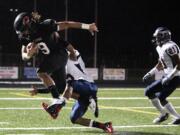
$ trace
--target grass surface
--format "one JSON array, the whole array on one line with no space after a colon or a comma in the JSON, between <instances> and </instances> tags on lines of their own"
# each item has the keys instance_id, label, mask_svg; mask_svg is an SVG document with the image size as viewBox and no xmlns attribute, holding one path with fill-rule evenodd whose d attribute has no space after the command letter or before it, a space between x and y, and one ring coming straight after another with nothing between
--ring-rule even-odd
<instances>
[{"instance_id":1,"label":"grass surface","mask_svg":"<svg viewBox=\"0 0 180 135\"><path fill-rule=\"evenodd\" d=\"M70 100L67 104L65 108L61 111L60 115L55 121L42 109L41 104L44 101L49 103L51 98L50 94L44 95L40 94L34 97L29 96L28 91L16 89L6 89L0 88L0 135L33 135L31 134L38 135L100 135L106 134L101 129L88 128L77 125L71 124L69 117L74 100ZM145 96L144 98L144 92L142 88L123 88L118 89L99 89L98 93L99 101L100 114L99 118L94 118L93 113L89 109L84 117L90 118L100 122L112 121L115 130L114 134L119 135L180 135L180 126L167 125L172 119L171 117L161 125L153 125L152 122L153 119L158 116L158 112L153 108L151 104ZM180 111L180 90L176 90L170 97L169 99L173 104L176 108L179 113Z\"/></svg>"}]
</instances>

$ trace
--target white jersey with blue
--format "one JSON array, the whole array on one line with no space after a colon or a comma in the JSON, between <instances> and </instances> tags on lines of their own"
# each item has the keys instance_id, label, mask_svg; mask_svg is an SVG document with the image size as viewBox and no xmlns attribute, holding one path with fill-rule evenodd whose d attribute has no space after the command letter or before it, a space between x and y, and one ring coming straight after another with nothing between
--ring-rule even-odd
<instances>
[{"instance_id":1,"label":"white jersey with blue","mask_svg":"<svg viewBox=\"0 0 180 135\"><path fill-rule=\"evenodd\" d=\"M90 76L85 68L85 66L84 62L79 54L77 57L77 61L75 61L68 59L67 66L66 65L67 70L66 70L67 72L67 76L68 74L71 78L72 77L73 80L84 80L90 82L94 82L93 78Z\"/></svg>"},{"instance_id":2,"label":"white jersey with blue","mask_svg":"<svg viewBox=\"0 0 180 135\"><path fill-rule=\"evenodd\" d=\"M167 74L171 73L176 65L177 64L173 61L172 56L174 55L178 55L180 58L180 50L178 46L175 42L171 41L169 41L165 43L161 46L157 46L156 49L158 53L159 57L159 61L160 60L162 64L164 69L164 72L167 76ZM180 72L176 72L178 73L174 76L180 76Z\"/></svg>"}]
</instances>

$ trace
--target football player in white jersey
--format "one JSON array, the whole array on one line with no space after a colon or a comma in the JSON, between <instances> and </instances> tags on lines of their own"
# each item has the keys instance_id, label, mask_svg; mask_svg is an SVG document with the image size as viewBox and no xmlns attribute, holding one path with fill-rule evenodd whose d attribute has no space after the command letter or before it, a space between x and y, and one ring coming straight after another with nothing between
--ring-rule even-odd
<instances>
[{"instance_id":1,"label":"football player in white jersey","mask_svg":"<svg viewBox=\"0 0 180 135\"><path fill-rule=\"evenodd\" d=\"M113 130L112 123L110 122L103 123L86 118L83 117L86 112L88 108L88 105L92 109L93 109L95 117L98 117L97 90L98 90L97 86L94 82L93 78L89 75L85 67L84 61L82 59L78 51L76 50L77 61L71 60L69 57L67 64L66 69L67 67L67 86L63 94L60 99L62 100L57 100L57 102L52 104L56 104L58 105L60 110L57 111L60 112L60 111L65 104L66 100L67 100L71 97L73 92L73 98L77 100L76 101L73 107L71 112L70 119L73 124L77 124L85 126L93 127L102 129L106 132L109 133L113 133ZM50 114L50 116L56 119L58 115L52 115L51 110L53 113L54 109L50 109L52 108L47 106L49 105L43 102L43 106L46 111ZM37 88L36 91L37 93Z\"/></svg>"},{"instance_id":2,"label":"football player in white jersey","mask_svg":"<svg viewBox=\"0 0 180 135\"><path fill-rule=\"evenodd\" d=\"M68 59L67 66L67 74L69 78L67 88L68 91L79 94L79 98L76 101L72 109L70 118L72 123L75 124L77 124L85 126L94 127L102 129L106 132L109 133L113 133L113 130L112 123L110 122L103 123L91 120L83 117L87 110L88 106L93 104L93 99L95 99L95 101L97 101L97 96L96 98L97 93L97 89L98 89L93 79L88 73L85 67L84 60L83 62L82 58L77 50L76 52L77 60L78 61L74 61L70 59ZM95 102L94 109L93 107L95 116L98 117L98 112L97 102ZM68 98L67 95L66 98ZM66 94L66 89L65 92Z\"/></svg>"},{"instance_id":3,"label":"football player in white jersey","mask_svg":"<svg viewBox=\"0 0 180 135\"><path fill-rule=\"evenodd\" d=\"M160 112L160 116L155 119L154 119L153 123L158 124L168 119L170 113L172 115L174 119L171 123L172 124L180 124L180 116L175 109L172 104L168 101L167 102L167 97L171 95L175 89L179 86L180 82L180 50L177 44L171 40L171 34L170 30L164 27L158 27L155 31L153 35L154 39L153 42L157 45L156 50L159 56L158 62L156 66L153 68L143 77L143 81L146 82L158 71L163 70L164 72L164 76L159 80L155 81L149 85L147 87L145 91L145 96L147 96L150 100L155 108Z\"/></svg>"}]
</instances>

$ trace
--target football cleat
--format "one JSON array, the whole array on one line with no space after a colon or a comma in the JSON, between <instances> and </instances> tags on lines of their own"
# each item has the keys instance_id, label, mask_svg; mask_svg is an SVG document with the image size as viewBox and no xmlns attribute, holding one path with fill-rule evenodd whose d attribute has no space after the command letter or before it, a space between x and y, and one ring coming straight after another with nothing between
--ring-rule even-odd
<instances>
[{"instance_id":1,"label":"football cleat","mask_svg":"<svg viewBox=\"0 0 180 135\"><path fill-rule=\"evenodd\" d=\"M170 123L168 124L180 125L180 118L178 119L176 119Z\"/></svg>"},{"instance_id":2,"label":"football cleat","mask_svg":"<svg viewBox=\"0 0 180 135\"><path fill-rule=\"evenodd\" d=\"M112 122L107 122L106 124L105 122L105 127L102 129L107 133L113 133L113 131L114 131L112 126Z\"/></svg>"},{"instance_id":3,"label":"football cleat","mask_svg":"<svg viewBox=\"0 0 180 135\"><path fill-rule=\"evenodd\" d=\"M54 119L56 119L58 117L59 113L63 106L65 106L65 102L64 102L60 104L53 104L49 106L48 104L43 102L42 105L45 111Z\"/></svg>"},{"instance_id":4,"label":"football cleat","mask_svg":"<svg viewBox=\"0 0 180 135\"><path fill-rule=\"evenodd\" d=\"M159 123L163 122L168 119L169 115L170 114L166 113L163 115L161 113L161 115L153 120L153 123L156 124L161 124Z\"/></svg>"}]
</instances>

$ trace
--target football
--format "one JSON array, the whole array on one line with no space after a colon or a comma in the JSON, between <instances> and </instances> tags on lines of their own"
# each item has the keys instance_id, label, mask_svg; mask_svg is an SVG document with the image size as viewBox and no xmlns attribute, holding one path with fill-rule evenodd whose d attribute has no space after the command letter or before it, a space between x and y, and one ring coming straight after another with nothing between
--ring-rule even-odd
<instances>
[{"instance_id":1,"label":"football","mask_svg":"<svg viewBox=\"0 0 180 135\"><path fill-rule=\"evenodd\" d=\"M26 47L26 52L28 53L32 53L32 56L34 56L38 54L39 50L37 44L31 43L29 43Z\"/></svg>"}]
</instances>

